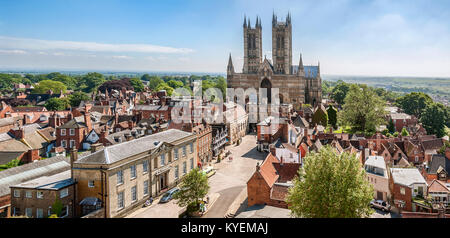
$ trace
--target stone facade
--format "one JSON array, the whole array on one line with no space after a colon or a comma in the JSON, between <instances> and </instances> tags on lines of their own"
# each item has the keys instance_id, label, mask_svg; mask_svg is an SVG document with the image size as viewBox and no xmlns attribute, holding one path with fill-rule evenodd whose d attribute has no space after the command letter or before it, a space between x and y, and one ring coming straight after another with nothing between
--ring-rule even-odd
<instances>
[{"instance_id":1,"label":"stone facade","mask_svg":"<svg viewBox=\"0 0 450 238\"><path fill-rule=\"evenodd\" d=\"M242 88L245 90L251 88L258 90L262 88L270 89L275 88L279 88L279 96L274 95L274 98L279 98L281 104L288 103L293 104L295 110L299 110L301 105L305 103L315 106L322 101L322 95L320 69L320 64L317 66L304 66L300 55L299 65L292 65L292 28L290 15L288 15L285 22L279 22L274 14L272 28L272 57L273 63L266 59L262 59L262 39L261 34L262 28L260 19L258 17L254 28L252 28L249 21L244 20L244 63L242 73L235 72L230 54L227 70L227 84L228 88ZM267 93L268 103L271 103L271 93L269 89Z\"/></svg>"},{"instance_id":2,"label":"stone facade","mask_svg":"<svg viewBox=\"0 0 450 238\"><path fill-rule=\"evenodd\" d=\"M132 141L114 145L93 153L77 160L73 152L73 176L77 184L76 202L77 206L77 216L82 216L83 207L78 204L87 198L99 198L103 203L104 217L123 217L144 204L151 197L156 197L178 184L184 175L197 166L197 157L196 136L191 133L184 132L179 130L173 129L136 139Z\"/></svg>"}]
</instances>

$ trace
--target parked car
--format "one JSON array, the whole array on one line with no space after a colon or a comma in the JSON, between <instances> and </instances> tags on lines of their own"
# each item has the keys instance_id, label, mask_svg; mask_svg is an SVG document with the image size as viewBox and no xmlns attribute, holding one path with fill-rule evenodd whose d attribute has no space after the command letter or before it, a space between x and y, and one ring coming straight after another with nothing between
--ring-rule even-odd
<instances>
[{"instance_id":1,"label":"parked car","mask_svg":"<svg viewBox=\"0 0 450 238\"><path fill-rule=\"evenodd\" d=\"M375 199L371 201L370 205L372 208L376 208L381 210L385 212L389 212L391 208L391 205L384 201L380 200L375 200Z\"/></svg>"},{"instance_id":2,"label":"parked car","mask_svg":"<svg viewBox=\"0 0 450 238\"><path fill-rule=\"evenodd\" d=\"M204 174L208 177L208 178L214 175L216 172L213 168L213 167L210 166L206 168L202 171L203 173Z\"/></svg>"},{"instance_id":3,"label":"parked car","mask_svg":"<svg viewBox=\"0 0 450 238\"><path fill-rule=\"evenodd\" d=\"M174 194L178 191L179 191L179 188L174 188L166 192L160 200L159 203L166 203L170 201L171 200L172 200Z\"/></svg>"}]
</instances>

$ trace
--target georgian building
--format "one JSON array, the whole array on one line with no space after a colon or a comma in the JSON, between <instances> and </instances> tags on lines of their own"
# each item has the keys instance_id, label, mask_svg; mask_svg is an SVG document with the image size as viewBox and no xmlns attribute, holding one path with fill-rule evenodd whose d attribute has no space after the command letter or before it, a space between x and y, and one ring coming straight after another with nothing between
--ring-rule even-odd
<instances>
[{"instance_id":1,"label":"georgian building","mask_svg":"<svg viewBox=\"0 0 450 238\"><path fill-rule=\"evenodd\" d=\"M175 129L171 129L166 131L138 138L131 141L110 146L96 151L79 159L76 151L71 151L71 159L74 182L77 182L76 189L76 216L83 216L92 211L93 200L96 204L102 203L99 217L124 217L134 210L142 206L145 201L160 194L177 185L183 176L196 167L197 155L196 136L190 133Z\"/></svg>"}]
</instances>

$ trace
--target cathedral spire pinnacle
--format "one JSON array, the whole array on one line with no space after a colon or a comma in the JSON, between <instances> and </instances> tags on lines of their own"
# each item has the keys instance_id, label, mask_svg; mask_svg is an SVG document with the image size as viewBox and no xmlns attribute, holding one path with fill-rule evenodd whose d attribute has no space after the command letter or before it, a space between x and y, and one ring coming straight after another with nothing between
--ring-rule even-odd
<instances>
[{"instance_id":1,"label":"cathedral spire pinnacle","mask_svg":"<svg viewBox=\"0 0 450 238\"><path fill-rule=\"evenodd\" d=\"M273 17L272 22L273 26L275 26L277 22L277 18L273 10Z\"/></svg>"},{"instance_id":2,"label":"cathedral spire pinnacle","mask_svg":"<svg viewBox=\"0 0 450 238\"><path fill-rule=\"evenodd\" d=\"M302 58L302 54L300 54L299 69L300 70L302 70L303 72L304 68Z\"/></svg>"},{"instance_id":3,"label":"cathedral spire pinnacle","mask_svg":"<svg viewBox=\"0 0 450 238\"><path fill-rule=\"evenodd\" d=\"M230 75L230 73L234 73L234 67L232 61L231 52L229 55L229 59L228 64L227 71Z\"/></svg>"},{"instance_id":4,"label":"cathedral spire pinnacle","mask_svg":"<svg viewBox=\"0 0 450 238\"><path fill-rule=\"evenodd\" d=\"M246 16L244 13L244 22L243 27L246 28L247 26Z\"/></svg>"},{"instance_id":5,"label":"cathedral spire pinnacle","mask_svg":"<svg viewBox=\"0 0 450 238\"><path fill-rule=\"evenodd\" d=\"M320 75L320 61L318 61L318 70L317 74Z\"/></svg>"}]
</instances>

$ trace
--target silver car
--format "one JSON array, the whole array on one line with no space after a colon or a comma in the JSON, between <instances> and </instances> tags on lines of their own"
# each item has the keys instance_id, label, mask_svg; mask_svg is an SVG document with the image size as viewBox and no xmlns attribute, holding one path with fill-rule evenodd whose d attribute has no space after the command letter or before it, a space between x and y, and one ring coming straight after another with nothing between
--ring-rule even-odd
<instances>
[{"instance_id":1,"label":"silver car","mask_svg":"<svg viewBox=\"0 0 450 238\"><path fill-rule=\"evenodd\" d=\"M385 212L389 212L391 208L391 205L386 202L382 200L375 200L375 199L371 201L370 204L371 207L374 208L380 209L380 210Z\"/></svg>"}]
</instances>

